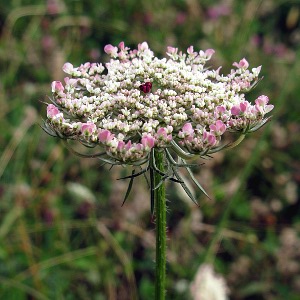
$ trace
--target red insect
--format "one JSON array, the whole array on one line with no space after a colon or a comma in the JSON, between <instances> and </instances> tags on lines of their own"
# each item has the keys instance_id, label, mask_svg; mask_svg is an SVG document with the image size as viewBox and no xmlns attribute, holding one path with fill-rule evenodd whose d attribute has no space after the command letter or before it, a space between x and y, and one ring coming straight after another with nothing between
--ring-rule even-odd
<instances>
[{"instance_id":1,"label":"red insect","mask_svg":"<svg viewBox=\"0 0 300 300\"><path fill-rule=\"evenodd\" d=\"M139 86L139 87L141 91L145 93L149 93L150 92L152 87L152 83L150 82L146 82L142 84Z\"/></svg>"}]
</instances>

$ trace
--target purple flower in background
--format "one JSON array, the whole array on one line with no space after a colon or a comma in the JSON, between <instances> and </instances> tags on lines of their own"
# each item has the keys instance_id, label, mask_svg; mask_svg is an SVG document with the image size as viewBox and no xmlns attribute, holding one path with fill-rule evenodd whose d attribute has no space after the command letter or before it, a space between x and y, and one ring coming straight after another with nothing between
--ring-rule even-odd
<instances>
[{"instance_id":1,"label":"purple flower in background","mask_svg":"<svg viewBox=\"0 0 300 300\"><path fill-rule=\"evenodd\" d=\"M208 17L213 20L217 20L219 18L223 16L227 16L230 15L231 11L231 7L225 4L221 3L216 5L215 5L208 8L207 13Z\"/></svg>"}]
</instances>

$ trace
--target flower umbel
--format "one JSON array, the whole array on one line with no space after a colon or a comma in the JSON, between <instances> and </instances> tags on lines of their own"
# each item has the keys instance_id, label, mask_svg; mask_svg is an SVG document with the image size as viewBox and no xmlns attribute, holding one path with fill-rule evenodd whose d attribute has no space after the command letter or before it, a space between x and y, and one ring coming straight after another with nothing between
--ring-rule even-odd
<instances>
[{"instance_id":1,"label":"flower umbel","mask_svg":"<svg viewBox=\"0 0 300 300\"><path fill-rule=\"evenodd\" d=\"M195 52L192 45L184 53L173 47L167 48L167 58L156 58L145 41L138 45L137 49L131 50L122 42L117 46L108 45L103 49L112 58L104 65L100 63L86 63L76 68L70 63L66 63L63 67L64 72L68 74L63 83L55 80L52 84L52 97L47 109L47 118L43 126L45 131L66 141L76 140L87 146L100 148L99 159L110 164L138 166L145 165L144 169L138 173L133 172L131 179L150 170L159 172L155 165L153 149L164 151L166 160L166 173L162 174L164 179L170 179L181 183L191 198L192 197L178 173L177 167L192 167L184 160L199 157L204 157L229 146L220 144L224 132L236 132L243 136L260 128L269 119L264 116L273 109L273 105L268 104L268 96L260 95L252 105L244 96L258 81L261 67L249 69L249 64L245 58L233 64L234 68L228 75L220 74L220 67L216 70L206 68L205 64L209 61L214 53L213 49Z\"/></svg>"}]
</instances>

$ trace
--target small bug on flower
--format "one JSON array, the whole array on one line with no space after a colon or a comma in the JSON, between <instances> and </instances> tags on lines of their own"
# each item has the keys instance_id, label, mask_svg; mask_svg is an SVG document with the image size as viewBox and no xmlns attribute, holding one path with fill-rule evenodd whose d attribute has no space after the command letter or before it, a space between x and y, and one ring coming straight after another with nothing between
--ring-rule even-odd
<instances>
[{"instance_id":1,"label":"small bug on flower","mask_svg":"<svg viewBox=\"0 0 300 300\"><path fill-rule=\"evenodd\" d=\"M145 93L149 93L150 92L152 87L152 83L150 82L145 82L145 83L140 85L139 87L141 91Z\"/></svg>"}]
</instances>

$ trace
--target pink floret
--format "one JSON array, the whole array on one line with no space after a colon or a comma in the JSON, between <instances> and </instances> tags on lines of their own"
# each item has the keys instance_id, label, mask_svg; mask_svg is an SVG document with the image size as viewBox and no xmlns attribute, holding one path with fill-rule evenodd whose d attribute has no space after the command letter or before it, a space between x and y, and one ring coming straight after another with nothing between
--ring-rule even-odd
<instances>
[{"instance_id":1,"label":"pink floret","mask_svg":"<svg viewBox=\"0 0 300 300\"><path fill-rule=\"evenodd\" d=\"M52 89L52 93L58 93L63 92L64 88L64 87L60 81L53 81L51 85Z\"/></svg>"},{"instance_id":2,"label":"pink floret","mask_svg":"<svg viewBox=\"0 0 300 300\"><path fill-rule=\"evenodd\" d=\"M52 118L59 114L60 112L58 108L54 105L53 104L49 104L47 107L47 116L48 118Z\"/></svg>"},{"instance_id":3,"label":"pink floret","mask_svg":"<svg viewBox=\"0 0 300 300\"><path fill-rule=\"evenodd\" d=\"M97 127L96 126L94 123L89 122L87 123L82 123L81 126L81 132L89 135L93 134L96 130Z\"/></svg>"},{"instance_id":4,"label":"pink floret","mask_svg":"<svg viewBox=\"0 0 300 300\"><path fill-rule=\"evenodd\" d=\"M150 135L145 135L147 136L144 136L141 140L142 145L146 148L144 149L152 149L154 147L155 143L155 139Z\"/></svg>"},{"instance_id":5,"label":"pink floret","mask_svg":"<svg viewBox=\"0 0 300 300\"><path fill-rule=\"evenodd\" d=\"M234 66L238 68L241 68L246 69L250 66L249 65L248 61L244 58L243 59L238 62L240 63L234 62L233 65Z\"/></svg>"},{"instance_id":6,"label":"pink floret","mask_svg":"<svg viewBox=\"0 0 300 300\"><path fill-rule=\"evenodd\" d=\"M118 51L118 48L110 44L109 44L104 47L104 51L109 55L113 57L117 57L118 53L117 55Z\"/></svg>"},{"instance_id":7,"label":"pink floret","mask_svg":"<svg viewBox=\"0 0 300 300\"><path fill-rule=\"evenodd\" d=\"M74 68L72 64L68 62L66 62L63 66L63 68L62 68L65 73L70 74L73 72Z\"/></svg>"},{"instance_id":8,"label":"pink floret","mask_svg":"<svg viewBox=\"0 0 300 300\"><path fill-rule=\"evenodd\" d=\"M103 129L98 132L98 137L100 142L107 143L111 141L114 137L114 133L113 135L109 130Z\"/></svg>"}]
</instances>

